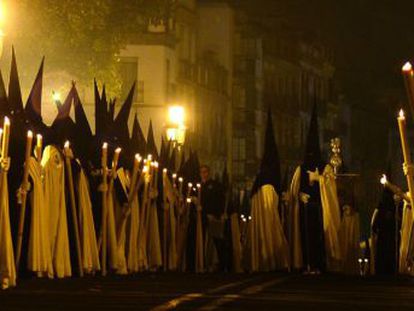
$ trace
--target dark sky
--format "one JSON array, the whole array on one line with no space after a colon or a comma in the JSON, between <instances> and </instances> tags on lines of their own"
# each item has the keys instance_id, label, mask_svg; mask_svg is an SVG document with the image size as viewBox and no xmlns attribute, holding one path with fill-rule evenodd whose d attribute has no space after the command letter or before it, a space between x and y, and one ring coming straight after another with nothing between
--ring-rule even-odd
<instances>
[{"instance_id":1,"label":"dark sky","mask_svg":"<svg viewBox=\"0 0 414 311\"><path fill-rule=\"evenodd\" d=\"M336 55L337 78L343 91L350 100L365 102L369 97L372 101L374 96L380 96L391 89L402 91L403 85L400 74L400 68L406 60L414 59L414 0L375 0L264 0L254 1L246 0L246 4L250 3L251 9L255 10L257 14L274 15L284 19L289 23L302 30L311 33L333 47Z\"/></svg>"}]
</instances>

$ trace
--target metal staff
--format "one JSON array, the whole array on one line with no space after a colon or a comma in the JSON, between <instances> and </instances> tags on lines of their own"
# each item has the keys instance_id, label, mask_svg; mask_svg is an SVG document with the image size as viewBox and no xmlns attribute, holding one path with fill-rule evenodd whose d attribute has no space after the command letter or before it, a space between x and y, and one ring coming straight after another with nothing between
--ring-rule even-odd
<instances>
[{"instance_id":1,"label":"metal staff","mask_svg":"<svg viewBox=\"0 0 414 311\"><path fill-rule=\"evenodd\" d=\"M16 267L18 268L20 264L21 252L23 237L24 226L26 207L27 195L28 187L29 171L29 167L28 167L31 154L32 145L33 137L33 132L29 130L27 133L27 137L25 155L25 162L24 167L23 178L21 186L19 190L20 212L19 219L17 240L16 251Z\"/></svg>"},{"instance_id":2,"label":"metal staff","mask_svg":"<svg viewBox=\"0 0 414 311\"><path fill-rule=\"evenodd\" d=\"M73 157L72 149L71 151L70 146L69 140L65 142L64 149L65 161L68 179L70 197L71 207L72 218L73 222L75 237L75 242L77 254L78 263L79 267L79 273L80 277L83 277L83 270L82 257L83 259L81 248L79 229L78 216L76 204L74 187L73 182L73 176L71 164L71 160Z\"/></svg>"}]
</instances>

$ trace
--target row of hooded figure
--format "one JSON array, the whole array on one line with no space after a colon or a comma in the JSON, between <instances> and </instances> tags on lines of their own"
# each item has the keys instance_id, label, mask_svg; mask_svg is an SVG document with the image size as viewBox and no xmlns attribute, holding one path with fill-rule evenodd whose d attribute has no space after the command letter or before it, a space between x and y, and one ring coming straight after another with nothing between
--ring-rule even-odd
<instances>
[{"instance_id":1,"label":"row of hooded figure","mask_svg":"<svg viewBox=\"0 0 414 311\"><path fill-rule=\"evenodd\" d=\"M32 276L52 278L62 278L79 275L100 273L104 275L108 273L125 274L147 271L167 270L204 272L217 263L217 255L214 244L205 229L201 204L202 184L184 184L184 180L162 168L149 156L145 159L136 154L132 170L123 169L119 163L120 148L113 150L104 143L102 147L102 168L86 171L74 156L68 143L63 146L49 145L42 151L42 141L39 135L35 147L26 153L27 184L22 182L17 194L18 208L13 205L9 211L8 198L14 194L7 191L7 175L2 182L2 205L0 209L0 273L3 288L15 285L17 276Z\"/></svg>"},{"instance_id":2,"label":"row of hooded figure","mask_svg":"<svg viewBox=\"0 0 414 311\"><path fill-rule=\"evenodd\" d=\"M341 198L350 198L342 193L348 191L342 184L348 184L339 180L340 187L338 191L338 180L331 165L327 165L321 173L318 169L311 171L301 166L295 170L290 187L287 191L279 195L273 184L262 184L252 196L250 217L244 220L242 227L243 237L244 266L251 271L263 271L286 270L302 271L310 273L331 272L341 272L349 274L359 274L361 266L359 261L361 257L360 242L359 216L354 207L352 200L339 199L338 192Z\"/></svg>"}]
</instances>

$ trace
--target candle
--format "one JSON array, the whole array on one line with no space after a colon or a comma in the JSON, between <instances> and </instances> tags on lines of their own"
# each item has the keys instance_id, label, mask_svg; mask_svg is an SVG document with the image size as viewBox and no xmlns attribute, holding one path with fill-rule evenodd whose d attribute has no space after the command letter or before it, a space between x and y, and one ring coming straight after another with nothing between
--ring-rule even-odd
<instances>
[{"instance_id":1,"label":"candle","mask_svg":"<svg viewBox=\"0 0 414 311\"><path fill-rule=\"evenodd\" d=\"M403 110L400 110L398 121L402 150L404 161L404 162L408 167L412 165L410 151L407 138L406 129L406 121L405 117L404 112ZM410 196L410 200L411 206L414 206L413 202L414 194L414 182L411 170L409 169L406 177Z\"/></svg>"},{"instance_id":2,"label":"candle","mask_svg":"<svg viewBox=\"0 0 414 311\"><path fill-rule=\"evenodd\" d=\"M29 159L31 154L31 153L33 138L33 132L29 130L27 133L26 147L25 154L25 158L26 164Z\"/></svg>"},{"instance_id":3,"label":"candle","mask_svg":"<svg viewBox=\"0 0 414 311\"><path fill-rule=\"evenodd\" d=\"M389 182L386 176L387 175L382 175L380 182L383 186L391 191L396 195L403 199L407 202L410 203L410 199L400 188L393 184Z\"/></svg>"},{"instance_id":4,"label":"candle","mask_svg":"<svg viewBox=\"0 0 414 311\"><path fill-rule=\"evenodd\" d=\"M118 164L120 154L122 150L121 148L117 148L115 151L112 164L112 169L114 170L115 168L115 171Z\"/></svg>"},{"instance_id":5,"label":"candle","mask_svg":"<svg viewBox=\"0 0 414 311\"><path fill-rule=\"evenodd\" d=\"M27 187L29 172L28 164L30 159L32 147L33 137L33 132L29 130L27 133L26 147L25 152L25 163L23 175L23 187ZM26 190L26 189L27 188L23 189Z\"/></svg>"},{"instance_id":6,"label":"candle","mask_svg":"<svg viewBox=\"0 0 414 311\"><path fill-rule=\"evenodd\" d=\"M414 73L413 68L410 62L406 62L402 68L402 71L403 75L408 99L409 99L411 111L414 118Z\"/></svg>"},{"instance_id":7,"label":"candle","mask_svg":"<svg viewBox=\"0 0 414 311\"><path fill-rule=\"evenodd\" d=\"M179 191L181 195L183 192L183 185L184 179L181 177L178 178L179 186Z\"/></svg>"},{"instance_id":8,"label":"candle","mask_svg":"<svg viewBox=\"0 0 414 311\"><path fill-rule=\"evenodd\" d=\"M9 142L10 132L10 121L8 117L5 117L4 120L3 132L2 147L2 153L1 155L3 159L8 157Z\"/></svg>"},{"instance_id":9,"label":"candle","mask_svg":"<svg viewBox=\"0 0 414 311\"><path fill-rule=\"evenodd\" d=\"M201 184L199 183L198 182L196 186L197 188L197 195L198 199L198 203L201 207Z\"/></svg>"}]
</instances>

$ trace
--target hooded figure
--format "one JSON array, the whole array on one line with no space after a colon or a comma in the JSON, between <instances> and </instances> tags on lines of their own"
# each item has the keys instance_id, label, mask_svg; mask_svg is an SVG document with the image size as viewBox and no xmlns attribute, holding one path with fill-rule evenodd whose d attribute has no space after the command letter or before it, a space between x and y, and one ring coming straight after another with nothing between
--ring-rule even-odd
<instances>
[{"instance_id":1,"label":"hooded figure","mask_svg":"<svg viewBox=\"0 0 414 311\"><path fill-rule=\"evenodd\" d=\"M289 228L289 241L291 249L291 254L292 268L299 269L306 267L308 271L312 270L317 272L324 271L326 266L322 208L320 188L318 182L311 182L308 171L313 172L317 170L322 171L324 164L321 153L319 139L319 132L317 111L317 107L315 103L312 113L303 164L297 168L292 179L289 202L291 206L289 212L290 225Z\"/></svg>"},{"instance_id":2,"label":"hooded figure","mask_svg":"<svg viewBox=\"0 0 414 311\"><path fill-rule=\"evenodd\" d=\"M381 199L376 210L374 212L371 223L372 227L372 250L374 258L371 262L374 266L376 275L391 275L397 272L398 266L397 250L399 246L399 238L397 242L396 234L397 230L399 231L400 223L396 221L396 217L399 207L394 198L393 192L387 188L384 188L382 194Z\"/></svg>"},{"instance_id":3,"label":"hooded figure","mask_svg":"<svg viewBox=\"0 0 414 311\"><path fill-rule=\"evenodd\" d=\"M280 173L280 164L279 155L274 135L272 117L270 109L269 108L265 139L265 148L260 169L253 186L252 195L251 221L249 223L247 245L246 249L250 264L249 270L254 272L259 271L271 271L289 268L289 251L287 242L279 215L279 196L277 192L281 190Z\"/></svg>"}]
</instances>

